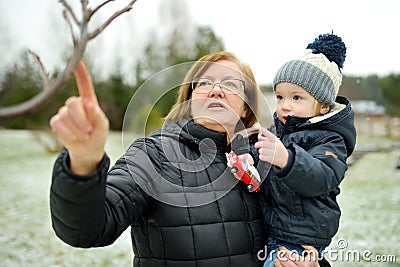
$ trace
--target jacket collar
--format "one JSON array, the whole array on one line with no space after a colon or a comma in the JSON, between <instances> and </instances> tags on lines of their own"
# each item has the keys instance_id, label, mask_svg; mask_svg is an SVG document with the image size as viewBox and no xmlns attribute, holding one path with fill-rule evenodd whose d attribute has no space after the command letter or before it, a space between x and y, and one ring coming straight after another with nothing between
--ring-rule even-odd
<instances>
[{"instance_id":1,"label":"jacket collar","mask_svg":"<svg viewBox=\"0 0 400 267\"><path fill-rule=\"evenodd\" d=\"M202 140L211 139L215 145L219 148L226 148L227 146L227 134L225 133L217 132L206 128L201 125L196 123L192 120L185 120L187 121L182 121L178 123L182 130L180 133L180 136L185 139L188 139L192 141L197 144Z\"/></svg>"},{"instance_id":2,"label":"jacket collar","mask_svg":"<svg viewBox=\"0 0 400 267\"><path fill-rule=\"evenodd\" d=\"M304 129L313 129L326 130L333 131L339 133L343 137L346 144L347 150L349 156L353 151L355 146L356 138L356 130L354 124L354 113L352 110L350 101L346 98L339 95L336 99L336 107L329 113L325 115L317 117L323 117L323 119L319 119L314 121L310 118L289 117L285 125L280 121L274 112L274 119L277 137L281 137L284 132L289 133Z\"/></svg>"}]
</instances>

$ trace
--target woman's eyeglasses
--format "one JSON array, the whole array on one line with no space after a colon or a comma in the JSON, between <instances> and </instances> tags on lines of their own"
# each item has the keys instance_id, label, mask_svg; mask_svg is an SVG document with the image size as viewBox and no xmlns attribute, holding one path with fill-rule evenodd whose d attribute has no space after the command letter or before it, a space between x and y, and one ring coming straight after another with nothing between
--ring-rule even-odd
<instances>
[{"instance_id":1,"label":"woman's eyeglasses","mask_svg":"<svg viewBox=\"0 0 400 267\"><path fill-rule=\"evenodd\" d=\"M194 92L198 94L209 94L217 84L220 88L224 94L232 95L236 95L239 94L244 91L245 81L240 79L225 79L219 82L218 83L214 81L207 78L196 78L191 81L191 87Z\"/></svg>"}]
</instances>

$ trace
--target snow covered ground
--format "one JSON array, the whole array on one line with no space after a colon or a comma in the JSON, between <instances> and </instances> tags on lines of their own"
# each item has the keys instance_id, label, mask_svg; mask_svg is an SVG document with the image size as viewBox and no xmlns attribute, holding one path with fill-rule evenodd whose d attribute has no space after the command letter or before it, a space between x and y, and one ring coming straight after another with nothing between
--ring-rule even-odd
<instances>
[{"instance_id":1,"label":"snow covered ground","mask_svg":"<svg viewBox=\"0 0 400 267\"><path fill-rule=\"evenodd\" d=\"M56 155L47 153L43 147L36 142L29 131L9 131L1 130L0 136L0 266L131 266L133 255L128 231L112 245L106 248L86 249L73 248L65 244L56 237L51 227L49 208L49 194L52 166ZM340 229L329 248L330 254L326 256L334 266L400 266L400 170L395 168L395 164L400 155L400 150L387 153L368 153L351 166L343 183L339 201L343 211ZM123 153L121 133L112 133L106 148L111 160L114 161ZM371 142L400 142L380 139ZM394 258L398 261L390 263Z\"/></svg>"},{"instance_id":2,"label":"snow covered ground","mask_svg":"<svg viewBox=\"0 0 400 267\"><path fill-rule=\"evenodd\" d=\"M51 227L49 204L49 194L52 166L57 155L45 152L44 148L34 140L30 132L24 131L0 131L0 241L0 266L104 266L131 266L133 256L128 231L112 245L104 248L86 249L73 248L65 244L57 238ZM122 152L120 138L121 134L113 134L110 139L114 146L108 149L112 160L116 159Z\"/></svg>"}]
</instances>

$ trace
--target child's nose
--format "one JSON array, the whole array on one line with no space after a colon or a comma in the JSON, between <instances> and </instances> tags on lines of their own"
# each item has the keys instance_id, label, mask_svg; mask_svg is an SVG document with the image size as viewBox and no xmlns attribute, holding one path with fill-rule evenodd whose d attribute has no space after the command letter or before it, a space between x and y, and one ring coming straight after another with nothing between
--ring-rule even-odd
<instances>
[{"instance_id":1,"label":"child's nose","mask_svg":"<svg viewBox=\"0 0 400 267\"><path fill-rule=\"evenodd\" d=\"M285 110L291 110L291 104L290 102L292 101L284 100L282 102L282 109Z\"/></svg>"}]
</instances>

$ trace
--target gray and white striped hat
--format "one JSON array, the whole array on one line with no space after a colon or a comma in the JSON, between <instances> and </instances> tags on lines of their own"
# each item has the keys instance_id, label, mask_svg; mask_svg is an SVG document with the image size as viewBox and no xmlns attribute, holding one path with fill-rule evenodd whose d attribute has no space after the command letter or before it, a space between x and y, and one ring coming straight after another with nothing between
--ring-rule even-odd
<instances>
[{"instance_id":1,"label":"gray and white striped hat","mask_svg":"<svg viewBox=\"0 0 400 267\"><path fill-rule=\"evenodd\" d=\"M328 105L332 107L335 105L335 100L338 93L342 80L342 74L340 68L342 68L344 63L346 48L340 37L332 34L320 35L315 41L307 46L307 49L312 49L304 55L296 59L287 62L280 67L273 81L273 88L275 89L277 84L281 82L288 82L296 84L302 87L312 95L320 102Z\"/></svg>"}]
</instances>

